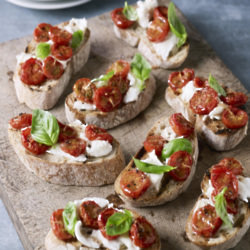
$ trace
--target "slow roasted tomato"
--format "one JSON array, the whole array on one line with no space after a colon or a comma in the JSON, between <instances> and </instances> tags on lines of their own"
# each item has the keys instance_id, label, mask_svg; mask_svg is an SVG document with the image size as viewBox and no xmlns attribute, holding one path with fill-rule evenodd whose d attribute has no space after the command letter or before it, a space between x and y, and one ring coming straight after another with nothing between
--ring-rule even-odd
<instances>
[{"instance_id":1,"label":"slow roasted tomato","mask_svg":"<svg viewBox=\"0 0 250 250\"><path fill-rule=\"evenodd\" d=\"M31 135L31 128L29 127L21 131L21 141L23 146L30 152L36 155L44 154L49 147L49 146L39 143L34 140Z\"/></svg>"},{"instance_id":2,"label":"slow roasted tomato","mask_svg":"<svg viewBox=\"0 0 250 250\"><path fill-rule=\"evenodd\" d=\"M208 86L207 86L201 90L196 91L189 103L190 103L190 107L195 114L203 115L208 114L217 106L219 102L218 99L218 95L216 91L212 88Z\"/></svg>"},{"instance_id":3,"label":"slow roasted tomato","mask_svg":"<svg viewBox=\"0 0 250 250\"><path fill-rule=\"evenodd\" d=\"M98 220L98 215L100 214L101 210L101 208L96 202L92 201L86 201L81 204L79 209L80 215L81 220L84 226L89 227L94 229L98 229L99 228L97 218Z\"/></svg>"},{"instance_id":4,"label":"slow roasted tomato","mask_svg":"<svg viewBox=\"0 0 250 250\"><path fill-rule=\"evenodd\" d=\"M111 236L107 235L105 228L108 218L112 215L118 211L113 208L108 208L104 210L99 214L98 219L98 225L101 232L103 236L109 240L113 240L119 237L119 235Z\"/></svg>"},{"instance_id":5,"label":"slow roasted tomato","mask_svg":"<svg viewBox=\"0 0 250 250\"><path fill-rule=\"evenodd\" d=\"M168 82L169 86L171 87L174 92L179 93L181 89L182 88L190 81L194 79L194 73L193 69L186 68L182 71L178 72L173 72L169 75Z\"/></svg>"},{"instance_id":6,"label":"slow roasted tomato","mask_svg":"<svg viewBox=\"0 0 250 250\"><path fill-rule=\"evenodd\" d=\"M155 8L153 14L153 19L155 19L159 17L167 18L168 16L168 8L165 6L159 6Z\"/></svg>"},{"instance_id":7,"label":"slow roasted tomato","mask_svg":"<svg viewBox=\"0 0 250 250\"><path fill-rule=\"evenodd\" d=\"M61 29L58 27L51 27L49 31L49 36L52 41L56 44L61 45L68 45L72 37L72 34L65 30Z\"/></svg>"},{"instance_id":8,"label":"slow roasted tomato","mask_svg":"<svg viewBox=\"0 0 250 250\"><path fill-rule=\"evenodd\" d=\"M222 224L222 221L216 212L215 207L211 206L209 204L205 206L198 209L197 209L192 218L192 228L197 234L202 236L205 237L211 237L215 234Z\"/></svg>"},{"instance_id":9,"label":"slow roasted tomato","mask_svg":"<svg viewBox=\"0 0 250 250\"><path fill-rule=\"evenodd\" d=\"M228 107L230 108L223 110L221 118L223 123L227 128L232 129L237 129L243 127L247 124L248 120L248 116L246 112L242 110L235 107Z\"/></svg>"},{"instance_id":10,"label":"slow roasted tomato","mask_svg":"<svg viewBox=\"0 0 250 250\"><path fill-rule=\"evenodd\" d=\"M222 167L212 167L211 172L211 183L214 188L220 192L225 187L227 187L227 191L225 192L225 196L227 200L233 200L237 198L238 196L238 180L236 176L224 166L220 166Z\"/></svg>"},{"instance_id":11,"label":"slow roasted tomato","mask_svg":"<svg viewBox=\"0 0 250 250\"><path fill-rule=\"evenodd\" d=\"M51 216L50 219L51 227L54 234L58 239L65 241L73 239L73 236L67 232L64 226L63 217L63 213L64 209L59 209L55 211L54 211Z\"/></svg>"},{"instance_id":12,"label":"slow roasted tomato","mask_svg":"<svg viewBox=\"0 0 250 250\"><path fill-rule=\"evenodd\" d=\"M119 75L123 77L126 77L127 76L130 69L130 64L127 62L123 60L118 60L112 64L108 69L107 72L114 71L115 76L116 75Z\"/></svg>"},{"instance_id":13,"label":"slow roasted tomato","mask_svg":"<svg viewBox=\"0 0 250 250\"><path fill-rule=\"evenodd\" d=\"M167 18L159 17L155 19L149 24L149 25L147 29L147 35L148 39L152 42L162 42L166 37L170 29L169 24Z\"/></svg>"},{"instance_id":14,"label":"slow roasted tomato","mask_svg":"<svg viewBox=\"0 0 250 250\"><path fill-rule=\"evenodd\" d=\"M35 29L33 35L34 38L36 42L45 42L49 40L49 31L52 26L50 24L46 23L40 23Z\"/></svg>"},{"instance_id":15,"label":"slow roasted tomato","mask_svg":"<svg viewBox=\"0 0 250 250\"><path fill-rule=\"evenodd\" d=\"M135 199L141 196L149 187L151 183L149 177L143 172L139 170L135 169L130 169L132 170L124 171L122 174L120 181L120 186L124 194L127 196Z\"/></svg>"},{"instance_id":16,"label":"slow roasted tomato","mask_svg":"<svg viewBox=\"0 0 250 250\"><path fill-rule=\"evenodd\" d=\"M110 143L112 143L113 139L113 137L104 129L92 124L93 125L88 125L85 130L86 137L90 140L105 140L109 142Z\"/></svg>"},{"instance_id":17,"label":"slow roasted tomato","mask_svg":"<svg viewBox=\"0 0 250 250\"><path fill-rule=\"evenodd\" d=\"M231 92L226 95L226 97L222 96L221 95L221 100L227 104L230 105L235 106L235 107L244 105L247 101L248 98L244 93L240 92Z\"/></svg>"},{"instance_id":18,"label":"slow roasted tomato","mask_svg":"<svg viewBox=\"0 0 250 250\"><path fill-rule=\"evenodd\" d=\"M144 147L147 152L151 152L151 151L155 150L156 155L161 156L162 151L165 143L166 143L166 141L162 136L158 135L149 135L144 142Z\"/></svg>"},{"instance_id":19,"label":"slow roasted tomato","mask_svg":"<svg viewBox=\"0 0 250 250\"><path fill-rule=\"evenodd\" d=\"M117 87L120 91L123 96L125 95L129 88L129 79L128 81L127 77L123 77L120 75L114 75L110 80L109 78L108 86L115 87Z\"/></svg>"},{"instance_id":20,"label":"slow roasted tomato","mask_svg":"<svg viewBox=\"0 0 250 250\"><path fill-rule=\"evenodd\" d=\"M68 139L61 143L60 144L60 148L65 152L75 157L76 157L84 153L86 148L86 142L83 140L79 138L71 138L73 139Z\"/></svg>"},{"instance_id":21,"label":"slow roasted tomato","mask_svg":"<svg viewBox=\"0 0 250 250\"><path fill-rule=\"evenodd\" d=\"M77 133L75 129L58 121L59 127L60 127L60 131L58 139L58 142L64 142L65 140L72 139L77 137Z\"/></svg>"},{"instance_id":22,"label":"slow roasted tomato","mask_svg":"<svg viewBox=\"0 0 250 250\"><path fill-rule=\"evenodd\" d=\"M153 245L156 241L156 234L155 230L149 222L143 217L138 217L133 223L132 225L129 233L131 241L137 246L141 248L147 248Z\"/></svg>"},{"instance_id":23,"label":"slow roasted tomato","mask_svg":"<svg viewBox=\"0 0 250 250\"><path fill-rule=\"evenodd\" d=\"M51 48L52 55L55 57L59 60L67 60L72 57L73 52L71 47L67 45L63 45L53 44Z\"/></svg>"},{"instance_id":24,"label":"slow roasted tomato","mask_svg":"<svg viewBox=\"0 0 250 250\"><path fill-rule=\"evenodd\" d=\"M173 130L178 136L182 136L187 137L194 133L194 126L188 121L187 121L181 113L175 113L170 117L169 122Z\"/></svg>"},{"instance_id":25,"label":"slow roasted tomato","mask_svg":"<svg viewBox=\"0 0 250 250\"><path fill-rule=\"evenodd\" d=\"M175 167L177 168L169 172L169 174L174 180L179 181L185 181L188 177L191 171L191 169L193 162L192 157L188 152L184 151L177 151L171 155L168 161L168 165Z\"/></svg>"},{"instance_id":26,"label":"slow roasted tomato","mask_svg":"<svg viewBox=\"0 0 250 250\"><path fill-rule=\"evenodd\" d=\"M243 167L239 161L232 157L230 158L225 158L221 160L218 164L219 165L225 166L225 167L236 175L241 175L243 172Z\"/></svg>"},{"instance_id":27,"label":"slow roasted tomato","mask_svg":"<svg viewBox=\"0 0 250 250\"><path fill-rule=\"evenodd\" d=\"M116 26L121 29L126 29L133 25L135 21L128 20L124 14L123 13L123 8L118 8L114 9L111 13L111 17Z\"/></svg>"},{"instance_id":28,"label":"slow roasted tomato","mask_svg":"<svg viewBox=\"0 0 250 250\"><path fill-rule=\"evenodd\" d=\"M63 73L64 71L63 65L54 58L50 56L49 56L44 60L43 71L45 76L49 79L59 79Z\"/></svg>"},{"instance_id":29,"label":"slow roasted tomato","mask_svg":"<svg viewBox=\"0 0 250 250\"><path fill-rule=\"evenodd\" d=\"M43 74L42 63L40 60L33 58L31 58L27 60L22 64L21 63L20 77L22 82L29 85L39 85L45 81L46 79L46 77L44 73Z\"/></svg>"},{"instance_id":30,"label":"slow roasted tomato","mask_svg":"<svg viewBox=\"0 0 250 250\"><path fill-rule=\"evenodd\" d=\"M194 80L194 86L198 88L204 88L206 85L207 80L199 77L195 77Z\"/></svg>"},{"instance_id":31,"label":"slow roasted tomato","mask_svg":"<svg viewBox=\"0 0 250 250\"><path fill-rule=\"evenodd\" d=\"M19 115L13 118L9 121L9 123L12 127L13 128L19 130L23 128L31 126L32 122L32 114L28 114L24 113L23 114L19 114Z\"/></svg>"},{"instance_id":32,"label":"slow roasted tomato","mask_svg":"<svg viewBox=\"0 0 250 250\"><path fill-rule=\"evenodd\" d=\"M105 86L97 89L94 94L94 102L97 108L102 111L105 112L110 112L116 109L121 104L122 100L122 95L120 91L117 87Z\"/></svg>"}]
</instances>

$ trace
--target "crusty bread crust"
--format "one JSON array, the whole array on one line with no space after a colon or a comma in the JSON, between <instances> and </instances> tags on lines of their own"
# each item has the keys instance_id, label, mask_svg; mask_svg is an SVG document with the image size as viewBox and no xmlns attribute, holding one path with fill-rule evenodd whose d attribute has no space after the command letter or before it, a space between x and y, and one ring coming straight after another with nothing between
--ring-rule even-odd
<instances>
[{"instance_id":1,"label":"crusty bread crust","mask_svg":"<svg viewBox=\"0 0 250 250\"><path fill-rule=\"evenodd\" d=\"M36 156L27 151L23 146L21 142L21 132L12 128L9 125L8 132L9 140L19 158L29 171L33 172L34 174L48 182L61 185L91 186L100 186L113 183L125 164L124 157L119 144L116 140L113 140L112 146L113 148L112 152L108 155L100 158L90 158L85 162L78 162L70 161L64 158L47 153Z\"/></svg>"},{"instance_id":2,"label":"crusty bread crust","mask_svg":"<svg viewBox=\"0 0 250 250\"><path fill-rule=\"evenodd\" d=\"M139 96L137 101L131 102L123 105L119 108L115 110L110 112L92 111L79 111L73 107L75 100L74 93L69 94L65 101L65 109L67 120L71 123L76 120L80 120L82 123L93 124L103 128L107 129L115 127L132 119L145 109L146 109L152 100L156 89L155 78L151 75L149 79L146 82L146 87Z\"/></svg>"},{"instance_id":3,"label":"crusty bread crust","mask_svg":"<svg viewBox=\"0 0 250 250\"><path fill-rule=\"evenodd\" d=\"M133 199L124 195L120 187L120 183L122 172L120 174L117 178L114 185L116 193L118 194L123 201L134 207L138 207L155 206L160 205L175 199L182 193L187 189L193 178L196 169L196 165L198 157L198 142L196 134L195 134L193 139L192 144L194 150L193 155L193 163L190 174L187 179L183 182L178 182L171 179L166 185L162 187L159 193L154 192L152 193L147 191L141 196L137 199ZM170 119L165 117L156 122L149 132L148 135L156 134L166 127L170 126L168 120ZM135 156L135 158L140 158L145 152L144 148L141 148ZM127 171L127 170L132 168L134 165L133 158L123 171Z\"/></svg>"},{"instance_id":4,"label":"crusty bread crust","mask_svg":"<svg viewBox=\"0 0 250 250\"><path fill-rule=\"evenodd\" d=\"M84 36L84 40L81 45L74 53L71 59L67 63L67 65L63 74L58 80L46 80L43 84L38 86L34 85L30 85L24 84L21 80L19 75L20 69L20 65L17 65L14 75L13 79L17 97L20 103L25 103L29 108L34 109L38 108L47 110L52 108L57 102L60 97L68 84L72 75L79 71L84 65L87 61L89 56L90 50L90 30L86 29ZM34 51L36 47L37 43L33 39L29 44L26 52L30 53ZM66 25L67 23L62 24Z\"/></svg>"}]
</instances>

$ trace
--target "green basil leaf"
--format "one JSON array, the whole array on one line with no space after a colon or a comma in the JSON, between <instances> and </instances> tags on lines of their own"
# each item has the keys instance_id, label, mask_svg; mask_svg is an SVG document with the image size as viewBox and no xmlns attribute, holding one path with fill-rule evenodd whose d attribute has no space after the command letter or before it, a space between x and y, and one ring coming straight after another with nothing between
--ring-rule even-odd
<instances>
[{"instance_id":1,"label":"green basil leaf","mask_svg":"<svg viewBox=\"0 0 250 250\"><path fill-rule=\"evenodd\" d=\"M231 228L232 228L232 223L229 218L226 207L227 205L226 199L225 199L224 195L227 189L227 187L224 187L222 191L217 195L216 195L214 199L215 199L215 207L217 215L221 218L224 223Z\"/></svg>"},{"instance_id":2,"label":"green basil leaf","mask_svg":"<svg viewBox=\"0 0 250 250\"><path fill-rule=\"evenodd\" d=\"M105 227L107 235L113 236L118 235L124 234L130 230L133 219L131 212L127 210L124 210L124 213L120 212L117 212L115 213L111 216L108 219Z\"/></svg>"},{"instance_id":3,"label":"green basil leaf","mask_svg":"<svg viewBox=\"0 0 250 250\"><path fill-rule=\"evenodd\" d=\"M209 77L208 81L210 86L211 87L219 94L223 96L226 96L227 95L223 87L221 87L221 86L215 78L210 74Z\"/></svg>"},{"instance_id":4,"label":"green basil leaf","mask_svg":"<svg viewBox=\"0 0 250 250\"><path fill-rule=\"evenodd\" d=\"M47 111L36 109L37 110L33 110L32 117L31 135L34 140L40 143L50 146L54 145L57 142L60 130L59 127L57 120L52 114Z\"/></svg>"},{"instance_id":5,"label":"green basil leaf","mask_svg":"<svg viewBox=\"0 0 250 250\"><path fill-rule=\"evenodd\" d=\"M46 43L39 43L36 48L36 56L39 58L44 59L49 55L51 50L50 49L50 44Z\"/></svg>"},{"instance_id":6,"label":"green basil leaf","mask_svg":"<svg viewBox=\"0 0 250 250\"><path fill-rule=\"evenodd\" d=\"M177 16L176 13L175 8L175 4L174 6L173 2L170 2L169 6L168 7L168 20L170 27L171 31L179 38L179 40L177 44L177 47L180 48L186 42L187 38L187 33L185 27L181 22Z\"/></svg>"},{"instance_id":7,"label":"green basil leaf","mask_svg":"<svg viewBox=\"0 0 250 250\"><path fill-rule=\"evenodd\" d=\"M108 80L113 77L115 73L113 69L112 71L108 72L106 75L102 75L98 78L95 78L90 81L93 82L99 82L95 85L97 85L97 87L101 87L107 85Z\"/></svg>"},{"instance_id":8,"label":"green basil leaf","mask_svg":"<svg viewBox=\"0 0 250 250\"><path fill-rule=\"evenodd\" d=\"M72 41L71 46L74 50L75 49L79 46L83 39L83 32L82 30L79 30L75 31L72 35Z\"/></svg>"},{"instance_id":9,"label":"green basil leaf","mask_svg":"<svg viewBox=\"0 0 250 250\"><path fill-rule=\"evenodd\" d=\"M75 206L74 202L68 202L68 203L65 208L63 212L63 220L66 231L72 235L73 236L75 236L75 225L77 221L77 213L76 204Z\"/></svg>"},{"instance_id":10,"label":"green basil leaf","mask_svg":"<svg viewBox=\"0 0 250 250\"><path fill-rule=\"evenodd\" d=\"M166 144L164 146L162 153L162 157L165 161L166 158L168 158L174 153L178 151L186 151L191 154L192 152L192 144L188 139L184 138L177 138L172 140Z\"/></svg>"},{"instance_id":11,"label":"green basil leaf","mask_svg":"<svg viewBox=\"0 0 250 250\"><path fill-rule=\"evenodd\" d=\"M127 1L125 1L124 7L122 13L123 11L123 13L128 20L132 21L136 21L138 17L137 14L136 9L133 7L128 5Z\"/></svg>"},{"instance_id":12,"label":"green basil leaf","mask_svg":"<svg viewBox=\"0 0 250 250\"><path fill-rule=\"evenodd\" d=\"M169 172L174 169L177 168L168 165L164 165L160 166L161 165L156 165L144 162L135 158L133 158L135 164L138 169L142 171L147 173L160 174L167 172Z\"/></svg>"}]
</instances>

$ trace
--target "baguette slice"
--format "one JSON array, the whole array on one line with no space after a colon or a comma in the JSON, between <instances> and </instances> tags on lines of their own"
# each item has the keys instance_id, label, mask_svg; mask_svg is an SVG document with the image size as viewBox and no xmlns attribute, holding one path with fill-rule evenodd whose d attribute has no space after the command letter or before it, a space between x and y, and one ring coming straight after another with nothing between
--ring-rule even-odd
<instances>
[{"instance_id":1,"label":"baguette slice","mask_svg":"<svg viewBox=\"0 0 250 250\"><path fill-rule=\"evenodd\" d=\"M76 120L80 120L82 123L93 124L106 129L113 128L134 118L148 106L152 100L156 89L156 85L154 77L151 75L149 79L145 81L146 87L140 94L137 101L131 102L123 105L119 108L113 111L109 112L104 112L96 110L92 111L86 110L80 111L74 108L73 106L76 99L73 92L66 97L65 104L65 109L67 120L71 123Z\"/></svg>"},{"instance_id":2,"label":"baguette slice","mask_svg":"<svg viewBox=\"0 0 250 250\"><path fill-rule=\"evenodd\" d=\"M182 113L185 118L191 122L195 124L195 128L199 137L203 138L209 145L211 147L217 151L225 151L230 150L236 147L244 138L247 135L248 123L243 127L238 129L229 129L225 127L221 120L210 119L208 116L205 120L203 115L197 115L193 113L189 106L189 103L184 103L180 96L175 94L173 90L169 87L167 87L165 95L165 99L170 106L177 112Z\"/></svg>"},{"instance_id":3,"label":"baguette slice","mask_svg":"<svg viewBox=\"0 0 250 250\"><path fill-rule=\"evenodd\" d=\"M69 160L66 158L47 153L40 155L33 155L24 148L21 142L21 131L14 129L9 125L8 132L9 140L20 160L26 167L30 171L39 177L51 183L63 185L90 186L100 186L113 183L125 164L124 157L119 144L115 139L113 139L112 146L112 151L108 156L88 158L86 162L80 162Z\"/></svg>"},{"instance_id":4,"label":"baguette slice","mask_svg":"<svg viewBox=\"0 0 250 250\"><path fill-rule=\"evenodd\" d=\"M77 48L72 57L67 63L63 73L61 77L57 80L46 80L43 84L39 85L30 85L24 84L21 80L19 75L20 71L20 64L17 64L13 79L17 97L20 103L25 103L29 108L34 109L43 109L47 110L52 108L55 105L67 86L73 74L79 71L84 65L87 61L89 56L90 50L90 30L87 28L84 34L84 39L80 46ZM38 43L33 39L29 44L26 49L25 53L29 53L34 54L35 52L36 46ZM60 27L66 26L69 22L66 22L62 24L61 23Z\"/></svg>"},{"instance_id":5,"label":"baguette slice","mask_svg":"<svg viewBox=\"0 0 250 250\"><path fill-rule=\"evenodd\" d=\"M151 186L148 190L137 199L134 199L126 196L123 192L120 187L120 183L122 172L120 174L117 178L114 185L116 193L118 194L123 201L132 206L136 207L157 206L173 200L177 198L181 193L185 192L192 180L196 169L196 164L197 162L199 149L198 148L198 141L195 133L192 140L193 152L193 164L191 168L191 172L186 180L182 182L178 182L171 179L171 180L163 184L159 192L156 192L155 188ZM160 134L162 130L166 127L170 126L169 123L169 118L164 117L155 123L148 133L147 136L155 134ZM135 156L135 158L140 159L144 156L144 158L147 154L144 148L142 147ZM123 171L126 171L130 169L135 166L133 159L132 159Z\"/></svg>"}]
</instances>

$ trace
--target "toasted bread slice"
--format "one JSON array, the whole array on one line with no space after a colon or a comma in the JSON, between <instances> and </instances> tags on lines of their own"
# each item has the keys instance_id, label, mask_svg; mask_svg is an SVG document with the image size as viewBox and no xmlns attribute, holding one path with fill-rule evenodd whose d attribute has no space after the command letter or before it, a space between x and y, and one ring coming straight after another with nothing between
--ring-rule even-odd
<instances>
[{"instance_id":1,"label":"toasted bread slice","mask_svg":"<svg viewBox=\"0 0 250 250\"><path fill-rule=\"evenodd\" d=\"M79 47L74 51L73 55L69 61L67 61L66 66L62 75L58 80L51 80L47 79L45 82L40 85L28 85L23 83L20 78L20 64L17 64L13 79L17 97L20 103L25 103L29 108L33 109L37 109L37 108L46 110L50 109L55 105L67 86L73 74L79 71L84 65L87 61L89 56L90 50L90 30L87 28L84 34L84 39ZM34 54L36 47L38 43L33 39L29 44L26 49L25 53ZM66 26L69 22L64 22L66 23L61 24L61 27Z\"/></svg>"},{"instance_id":2,"label":"toasted bread slice","mask_svg":"<svg viewBox=\"0 0 250 250\"><path fill-rule=\"evenodd\" d=\"M107 129L115 127L132 119L145 109L149 105L153 98L156 88L155 78L151 75L149 79L145 81L146 86L144 90L139 94L138 100L124 104L116 110L109 112L104 112L97 110L89 111L91 110L86 110L80 111L74 108L74 103L76 100L74 93L69 94L65 101L65 110L67 119L70 123L76 120L80 120L83 123L94 124L103 128Z\"/></svg>"},{"instance_id":3,"label":"toasted bread slice","mask_svg":"<svg viewBox=\"0 0 250 250\"><path fill-rule=\"evenodd\" d=\"M138 207L155 206L162 204L175 199L182 193L187 189L193 178L196 168L196 164L197 162L199 149L198 148L198 142L196 134L194 134L191 141L192 142L193 152L192 156L193 160L193 165L192 163L191 171L187 179L182 182L178 182L171 179L169 180L164 180L164 176L163 178L161 187L158 193L155 188L151 185L149 189L143 194L139 198L135 199L126 196L121 189L120 182L123 171L127 171L135 166L133 158L117 178L114 185L116 193L120 196L120 198L130 205L134 207ZM163 129L169 126L169 118L164 117L155 123L153 127L150 130L147 136L151 135L160 134ZM148 155L142 147L139 152L135 156L135 158L140 159L144 158Z\"/></svg>"}]
</instances>

